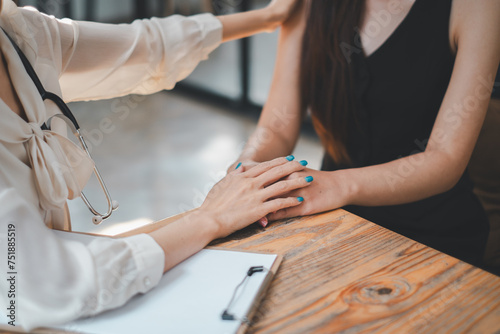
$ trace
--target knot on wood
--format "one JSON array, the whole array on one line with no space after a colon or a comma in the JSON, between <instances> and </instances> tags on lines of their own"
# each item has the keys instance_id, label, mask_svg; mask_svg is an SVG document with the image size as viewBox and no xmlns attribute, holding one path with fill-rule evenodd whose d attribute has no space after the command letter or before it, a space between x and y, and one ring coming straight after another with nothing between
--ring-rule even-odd
<instances>
[{"instance_id":1,"label":"knot on wood","mask_svg":"<svg viewBox=\"0 0 500 334\"><path fill-rule=\"evenodd\" d=\"M359 282L354 283L342 292L342 296L345 302L349 304L369 304L373 305L386 304L393 304L401 301L409 297L414 292L410 284L405 278L399 277L379 277L377 278L369 279Z\"/></svg>"},{"instance_id":2,"label":"knot on wood","mask_svg":"<svg viewBox=\"0 0 500 334\"><path fill-rule=\"evenodd\" d=\"M377 290L378 294L381 295L389 294L393 291L392 290L391 288L381 288Z\"/></svg>"}]
</instances>

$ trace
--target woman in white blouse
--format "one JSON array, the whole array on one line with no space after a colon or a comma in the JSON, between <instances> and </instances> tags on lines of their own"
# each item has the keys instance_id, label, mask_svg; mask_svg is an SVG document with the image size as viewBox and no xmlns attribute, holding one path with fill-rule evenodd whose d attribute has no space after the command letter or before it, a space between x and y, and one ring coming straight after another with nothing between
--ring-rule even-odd
<instances>
[{"instance_id":1,"label":"woman in white blouse","mask_svg":"<svg viewBox=\"0 0 500 334\"><path fill-rule=\"evenodd\" d=\"M309 185L306 180L279 181L288 175L304 168L300 163L281 158L260 165L248 171L236 170L215 186L202 206L179 221L150 233L120 239L96 238L88 245L59 238L50 228L63 229L69 227L69 216L65 204L67 199L78 197L92 170L92 162L78 164L64 174L59 167L70 156L79 152L65 137L66 125L56 118L49 130L42 131L41 126L49 117L61 111L51 103L43 102L6 34L10 36L26 55L46 89L59 95L66 101L93 100L132 94L147 94L172 87L191 72L197 64L222 42L259 32L273 30L283 22L294 8L296 0L275 0L265 9L215 18L210 13L189 17L177 16L136 21L128 25L112 25L56 19L27 8L19 8L10 0L0 0L0 32L1 61L0 68L0 241L3 277L9 272L6 257L13 254L17 273L15 325L22 325L25 329L58 324L121 306L137 293L145 293L156 285L164 272L205 246L213 239L225 236L279 209L299 205L302 198L279 198L280 194ZM6 313L12 299L8 294L10 286L8 280L1 278L0 306ZM9 248L8 238L15 234L15 246Z\"/></svg>"}]
</instances>

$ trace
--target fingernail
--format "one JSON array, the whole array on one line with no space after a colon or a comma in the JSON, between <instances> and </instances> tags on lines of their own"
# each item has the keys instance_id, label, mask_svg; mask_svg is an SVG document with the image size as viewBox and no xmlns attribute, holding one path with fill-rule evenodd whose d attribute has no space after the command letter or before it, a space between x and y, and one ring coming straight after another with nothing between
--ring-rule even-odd
<instances>
[{"instance_id":1,"label":"fingernail","mask_svg":"<svg viewBox=\"0 0 500 334\"><path fill-rule=\"evenodd\" d=\"M302 197L297 197L297 199L299 202L303 202L304 200L304 198Z\"/></svg>"},{"instance_id":2,"label":"fingernail","mask_svg":"<svg viewBox=\"0 0 500 334\"><path fill-rule=\"evenodd\" d=\"M305 177L306 182L312 182L314 180L312 176L309 176Z\"/></svg>"},{"instance_id":3,"label":"fingernail","mask_svg":"<svg viewBox=\"0 0 500 334\"><path fill-rule=\"evenodd\" d=\"M235 168L236 169L237 169L242 165L241 161L240 164L239 162Z\"/></svg>"},{"instance_id":4,"label":"fingernail","mask_svg":"<svg viewBox=\"0 0 500 334\"><path fill-rule=\"evenodd\" d=\"M303 160L299 162L302 166L307 166L308 162L305 160Z\"/></svg>"},{"instance_id":5,"label":"fingernail","mask_svg":"<svg viewBox=\"0 0 500 334\"><path fill-rule=\"evenodd\" d=\"M295 160L294 159L296 158L292 155L290 155L285 158L289 161Z\"/></svg>"},{"instance_id":6,"label":"fingernail","mask_svg":"<svg viewBox=\"0 0 500 334\"><path fill-rule=\"evenodd\" d=\"M262 227L266 227L268 225L268 221L267 217L264 217L259 220L259 223Z\"/></svg>"}]
</instances>

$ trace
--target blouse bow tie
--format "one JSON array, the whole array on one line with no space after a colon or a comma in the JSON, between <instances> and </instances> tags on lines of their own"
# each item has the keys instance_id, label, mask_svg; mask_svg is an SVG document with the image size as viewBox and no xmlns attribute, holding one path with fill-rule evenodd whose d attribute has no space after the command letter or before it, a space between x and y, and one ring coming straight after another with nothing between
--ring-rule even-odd
<instances>
[{"instance_id":1,"label":"blouse bow tie","mask_svg":"<svg viewBox=\"0 0 500 334\"><path fill-rule=\"evenodd\" d=\"M41 208L45 210L58 209L62 208L65 203L66 199L73 199L80 196L82 190L93 172L94 163L86 153L71 141L53 131L47 130L42 130L40 126L36 123L25 123L21 135L27 149L28 157L32 167L36 186L39 194Z\"/></svg>"}]
</instances>

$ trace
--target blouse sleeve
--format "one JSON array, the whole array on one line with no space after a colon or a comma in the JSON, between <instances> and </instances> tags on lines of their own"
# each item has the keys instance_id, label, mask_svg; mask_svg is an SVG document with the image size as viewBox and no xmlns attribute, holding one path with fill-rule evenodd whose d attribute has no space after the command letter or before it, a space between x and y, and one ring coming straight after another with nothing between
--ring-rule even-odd
<instances>
[{"instance_id":1,"label":"blouse sleeve","mask_svg":"<svg viewBox=\"0 0 500 334\"><path fill-rule=\"evenodd\" d=\"M64 101L91 100L108 98L130 94L149 94L165 89L172 89L177 82L187 77L202 60L207 59L210 52L220 45L222 37L222 24L216 17L209 13L186 17L175 15L168 17L137 20L130 24L106 24L93 22L75 21L67 19L59 20L32 10L21 9L28 25L34 25L30 30L44 32L35 34L38 55L54 61L56 67L60 72L60 83Z\"/></svg>"},{"instance_id":2,"label":"blouse sleeve","mask_svg":"<svg viewBox=\"0 0 500 334\"><path fill-rule=\"evenodd\" d=\"M1 307L5 310L10 306L11 300L15 301L16 325L20 325L27 331L40 326L52 326L121 306L136 293L144 293L158 284L163 272L164 254L161 248L149 235L143 234L121 239L115 239L104 237L92 237L92 241L88 244L63 238L45 226L37 210L28 204L14 189L0 190L0 202L2 206L0 213L0 246L7 247L7 238L11 237L12 252L15 256L12 268L7 267L7 261L3 261L2 270L5 277L9 278L9 272L14 272L14 295L9 299L10 282L4 279L0 280L2 290Z\"/></svg>"}]
</instances>

